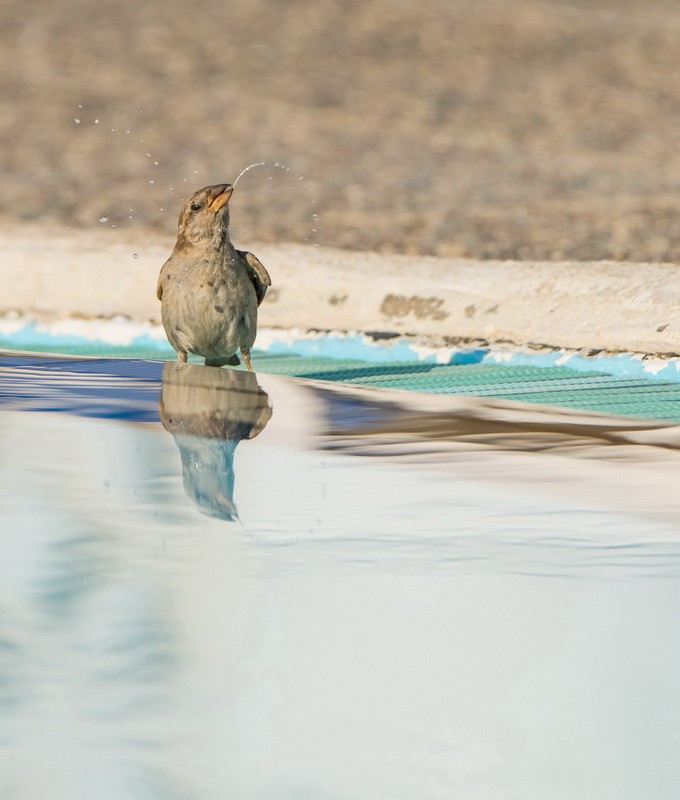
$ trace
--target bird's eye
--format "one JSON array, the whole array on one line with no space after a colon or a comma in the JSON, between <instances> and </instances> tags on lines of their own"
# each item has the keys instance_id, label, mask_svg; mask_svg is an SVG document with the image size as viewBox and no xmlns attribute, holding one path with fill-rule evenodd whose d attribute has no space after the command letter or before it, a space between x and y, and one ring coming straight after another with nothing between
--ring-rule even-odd
<instances>
[{"instance_id":1,"label":"bird's eye","mask_svg":"<svg viewBox=\"0 0 680 800\"><path fill-rule=\"evenodd\" d=\"M202 207L200 203L192 203L190 207L192 211L197 211L201 209L201 207Z\"/></svg>"}]
</instances>

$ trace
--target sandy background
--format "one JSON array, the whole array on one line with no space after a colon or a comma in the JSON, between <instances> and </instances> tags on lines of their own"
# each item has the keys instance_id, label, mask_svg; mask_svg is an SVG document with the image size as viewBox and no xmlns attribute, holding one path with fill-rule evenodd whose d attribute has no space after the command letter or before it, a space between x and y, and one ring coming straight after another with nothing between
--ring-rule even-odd
<instances>
[{"instance_id":1,"label":"sandy background","mask_svg":"<svg viewBox=\"0 0 680 800\"><path fill-rule=\"evenodd\" d=\"M233 179L249 162L269 162L243 176L232 203L234 241L309 241L350 248L486 258L680 260L680 4L675 0L418 0L193 0L127 0L106 4L83 0L4 0L0 6L0 158L3 220L47 221L90 228L114 227L140 239L152 227L172 236L181 199L198 186Z\"/></svg>"}]
</instances>

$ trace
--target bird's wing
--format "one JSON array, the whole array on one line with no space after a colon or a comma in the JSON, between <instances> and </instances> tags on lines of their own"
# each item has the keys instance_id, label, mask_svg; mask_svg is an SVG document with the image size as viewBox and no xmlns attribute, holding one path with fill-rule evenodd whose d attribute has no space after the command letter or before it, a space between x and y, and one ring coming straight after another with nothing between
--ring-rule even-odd
<instances>
[{"instance_id":1,"label":"bird's wing","mask_svg":"<svg viewBox=\"0 0 680 800\"><path fill-rule=\"evenodd\" d=\"M271 286L271 279L267 270L255 255L246 251L238 251L239 255L243 257L247 271L253 283L256 293L258 307L264 298L264 297L269 286Z\"/></svg>"}]
</instances>

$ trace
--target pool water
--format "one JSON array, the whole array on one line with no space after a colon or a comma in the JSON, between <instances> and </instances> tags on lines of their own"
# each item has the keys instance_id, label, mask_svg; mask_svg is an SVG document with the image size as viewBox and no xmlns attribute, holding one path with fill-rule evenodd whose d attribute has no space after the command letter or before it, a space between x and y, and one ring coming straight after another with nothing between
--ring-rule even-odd
<instances>
[{"instance_id":1,"label":"pool water","mask_svg":"<svg viewBox=\"0 0 680 800\"><path fill-rule=\"evenodd\" d=\"M680 784L680 620L676 611L680 600L680 428L662 422L472 397L440 396L159 362L4 356L0 362L0 797L15 798L348 800L610 798L676 798Z\"/></svg>"}]
</instances>

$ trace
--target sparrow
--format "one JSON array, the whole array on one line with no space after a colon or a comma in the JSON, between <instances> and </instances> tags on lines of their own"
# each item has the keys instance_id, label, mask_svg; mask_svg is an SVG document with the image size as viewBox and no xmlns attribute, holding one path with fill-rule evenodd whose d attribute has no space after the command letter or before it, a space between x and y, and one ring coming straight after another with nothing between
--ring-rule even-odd
<instances>
[{"instance_id":1,"label":"sparrow","mask_svg":"<svg viewBox=\"0 0 680 800\"><path fill-rule=\"evenodd\" d=\"M240 349L247 368L251 373L250 350L256 338L257 310L272 282L268 272L256 256L249 252L237 250L229 239L229 203L234 187L225 183L205 187L194 193L183 205L179 216L177 240L172 253L161 269L157 286L157 296L161 303L161 317L168 340L177 353L178 362L186 362L188 352L202 356L207 366L237 366L240 362L235 352Z\"/></svg>"}]
</instances>

